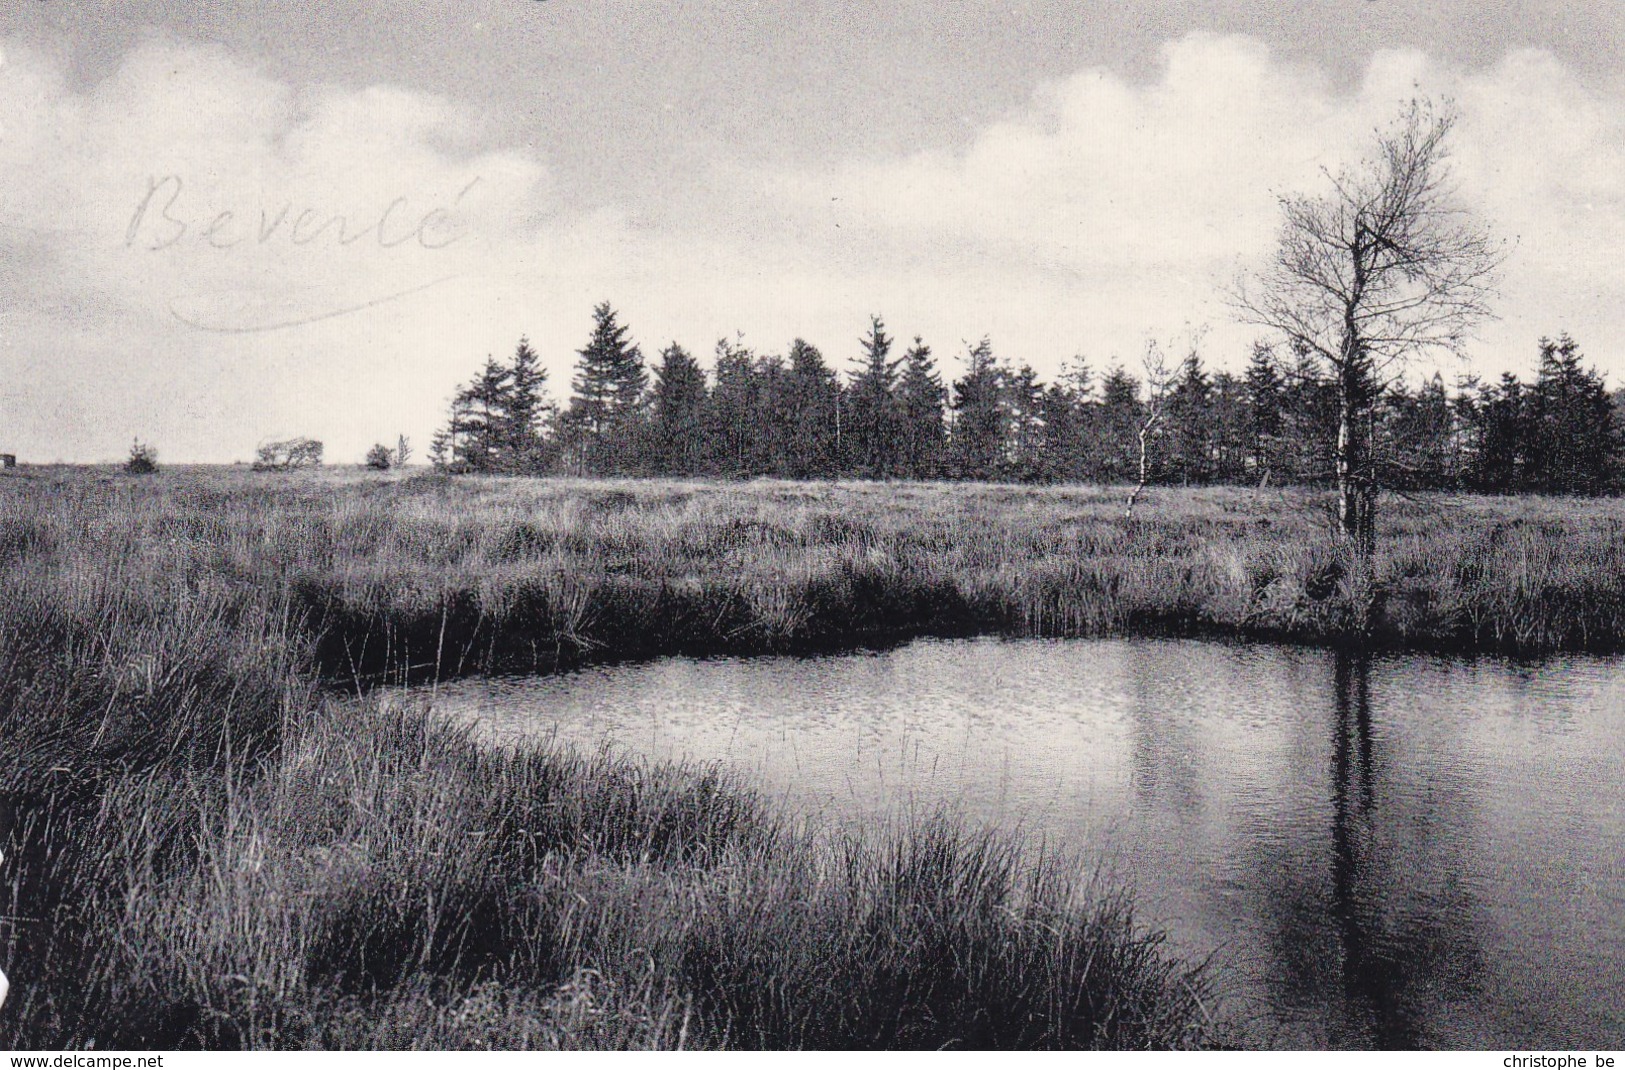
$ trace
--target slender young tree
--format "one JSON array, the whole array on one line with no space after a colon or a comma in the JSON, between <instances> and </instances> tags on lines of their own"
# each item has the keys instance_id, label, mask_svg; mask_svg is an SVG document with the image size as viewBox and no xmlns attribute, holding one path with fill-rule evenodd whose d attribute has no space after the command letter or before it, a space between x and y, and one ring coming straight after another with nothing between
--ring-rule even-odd
<instances>
[{"instance_id":1,"label":"slender young tree","mask_svg":"<svg viewBox=\"0 0 1625 1070\"><path fill-rule=\"evenodd\" d=\"M1169 367L1164 350L1155 340L1149 341L1142 357L1142 366L1145 374L1146 398L1138 410L1138 418L1134 426L1134 442L1137 480L1127 499L1124 517L1132 521L1137 503L1151 477L1155 460L1155 445L1163 429L1168 397L1175 377L1174 371Z\"/></svg>"}]
</instances>

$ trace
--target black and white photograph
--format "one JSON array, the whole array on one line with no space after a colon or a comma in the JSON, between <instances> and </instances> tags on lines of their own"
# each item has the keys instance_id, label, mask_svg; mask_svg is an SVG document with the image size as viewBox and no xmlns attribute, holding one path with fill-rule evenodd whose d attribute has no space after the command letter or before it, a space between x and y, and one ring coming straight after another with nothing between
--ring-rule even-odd
<instances>
[{"instance_id":1,"label":"black and white photograph","mask_svg":"<svg viewBox=\"0 0 1625 1070\"><path fill-rule=\"evenodd\" d=\"M12 1067L163 1068L173 1052L459 1051L964 1051L1449 1052L1485 1068L1625 1066L1625 4L1492 0L0 0L0 1046Z\"/></svg>"}]
</instances>

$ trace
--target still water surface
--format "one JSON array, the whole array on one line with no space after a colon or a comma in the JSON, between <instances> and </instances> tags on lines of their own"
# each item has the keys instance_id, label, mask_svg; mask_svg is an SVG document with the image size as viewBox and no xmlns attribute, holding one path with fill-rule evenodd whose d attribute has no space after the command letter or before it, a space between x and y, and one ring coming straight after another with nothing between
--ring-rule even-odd
<instances>
[{"instance_id":1,"label":"still water surface","mask_svg":"<svg viewBox=\"0 0 1625 1070\"><path fill-rule=\"evenodd\" d=\"M465 680L438 688L436 703L499 740L545 737L650 756L726 762L793 806L845 821L873 821L947 805L977 821L1016 825L1083 852L1135 887L1142 918L1166 927L1176 948L1198 956L1217 953L1226 1016L1246 1023L1252 1043L1305 1047L1625 1047L1625 661L1565 657L1536 664L1410 656L1359 658L1319 650L1182 641L920 641L894 651L811 658L673 659L545 677Z\"/></svg>"}]
</instances>

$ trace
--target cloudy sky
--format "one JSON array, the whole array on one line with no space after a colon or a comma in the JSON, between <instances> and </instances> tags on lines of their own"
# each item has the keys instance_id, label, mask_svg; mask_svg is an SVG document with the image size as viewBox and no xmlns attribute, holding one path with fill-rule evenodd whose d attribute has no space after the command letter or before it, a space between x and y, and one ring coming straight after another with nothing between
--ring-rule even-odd
<instances>
[{"instance_id":1,"label":"cloudy sky","mask_svg":"<svg viewBox=\"0 0 1625 1070\"><path fill-rule=\"evenodd\" d=\"M1454 99L1461 113L1453 161L1462 199L1512 244L1495 321L1481 328L1466 371L1529 370L1537 338L1567 329L1616 386L1625 376L1625 6L1534 0L1303 0L939 2L488 0L328 0L319 4L153 0L13 0L0 12L0 450L37 460L118 460L138 435L169 461L246 459L261 440L303 433L326 441L329 461L357 461L368 444L404 433L424 445L457 382L526 333L548 361L560 397L597 300L612 300L648 355L674 339L705 356L723 334L771 352L804 335L844 369L872 312L900 336L924 335L952 376L967 342L989 334L999 355L1049 374L1076 352L1098 368L1135 363L1146 341L1201 330L1211 366L1239 368L1254 332L1235 323L1221 296L1226 283L1268 254L1277 224L1276 195L1324 188L1322 173L1358 156L1373 129L1417 93Z\"/></svg>"}]
</instances>

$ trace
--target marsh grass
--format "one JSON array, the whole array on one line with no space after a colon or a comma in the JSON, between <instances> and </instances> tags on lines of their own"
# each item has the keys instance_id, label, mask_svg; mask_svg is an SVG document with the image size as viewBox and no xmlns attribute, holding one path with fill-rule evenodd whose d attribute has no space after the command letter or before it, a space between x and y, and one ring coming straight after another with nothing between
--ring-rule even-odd
<instances>
[{"instance_id":1,"label":"marsh grass","mask_svg":"<svg viewBox=\"0 0 1625 1070\"><path fill-rule=\"evenodd\" d=\"M377 684L660 654L832 649L931 634L1085 635L1197 632L1496 650L1619 649L1625 621L1622 515L1618 503L1433 498L1389 507L1372 576L1349 569L1312 494L1227 489L1153 493L1131 525L1112 490L900 485L593 483L312 475L277 477L172 469L137 480L85 471L32 472L0 482L0 840L0 952L15 988L0 1018L0 1046L932 1047L1179 1046L1211 1042L1205 972L1183 963L1134 920L1128 899L1018 839L934 817L856 836L798 826L718 769L642 765L605 754L484 749L425 710L393 708Z\"/></svg>"},{"instance_id":2,"label":"marsh grass","mask_svg":"<svg viewBox=\"0 0 1625 1070\"><path fill-rule=\"evenodd\" d=\"M332 700L288 723L280 754L250 777L132 773L112 782L73 819L70 849L52 859L54 927L17 956L18 1005L0 1020L0 1043L31 1047L534 1046L943 1047L1189 1046L1205 1040L1206 974L1163 952L1158 936L1135 925L1124 897L1092 894L1073 862L1032 854L1016 839L937 818L855 838L791 824L717 769L645 765L602 754L484 748L423 710Z\"/></svg>"},{"instance_id":3,"label":"marsh grass","mask_svg":"<svg viewBox=\"0 0 1625 1070\"><path fill-rule=\"evenodd\" d=\"M28 574L45 593L99 581L127 591L132 606L166 607L181 594L275 615L310 646L323 679L355 686L495 671L544 671L588 661L659 655L810 651L895 643L919 635L1217 634L1331 643L1530 653L1561 649L1617 650L1625 640L1625 508L1616 500L1503 499L1435 496L1384 503L1378 557L1369 576L1354 567L1332 534L1323 498L1308 490L1156 489L1132 522L1123 518L1117 489L969 485L626 482L317 474L276 477L218 471L169 471L145 480L50 473L0 484L0 556L9 582Z\"/></svg>"}]
</instances>

